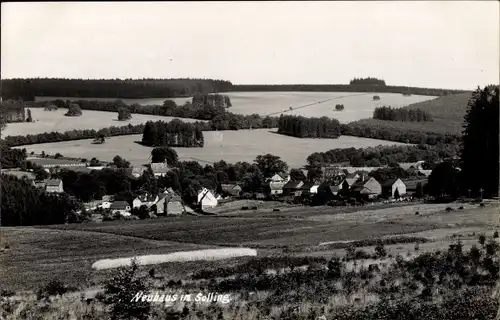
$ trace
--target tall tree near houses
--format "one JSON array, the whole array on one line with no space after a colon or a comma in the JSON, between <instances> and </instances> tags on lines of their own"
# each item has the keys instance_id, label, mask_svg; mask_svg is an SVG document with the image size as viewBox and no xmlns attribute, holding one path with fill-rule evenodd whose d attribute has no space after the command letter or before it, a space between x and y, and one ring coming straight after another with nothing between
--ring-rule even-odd
<instances>
[{"instance_id":1,"label":"tall tree near houses","mask_svg":"<svg viewBox=\"0 0 500 320\"><path fill-rule=\"evenodd\" d=\"M466 194L468 189L471 189L473 193L479 194L480 188L484 189L483 194L484 197L490 197L498 195L499 183L499 86L488 86L483 89L478 88L473 94L468 104L468 108L464 120L464 128L461 146L461 187L462 193Z\"/></svg>"}]
</instances>

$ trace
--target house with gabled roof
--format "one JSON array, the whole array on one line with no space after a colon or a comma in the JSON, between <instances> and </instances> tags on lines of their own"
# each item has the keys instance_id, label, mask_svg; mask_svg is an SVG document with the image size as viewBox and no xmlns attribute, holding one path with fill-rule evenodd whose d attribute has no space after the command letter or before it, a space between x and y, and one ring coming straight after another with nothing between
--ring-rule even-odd
<instances>
[{"instance_id":1,"label":"house with gabled roof","mask_svg":"<svg viewBox=\"0 0 500 320\"><path fill-rule=\"evenodd\" d=\"M353 196L360 198L365 198L372 199L382 194L382 187L380 183L376 179L372 177L367 178L365 175L363 175L351 186L350 191Z\"/></svg>"},{"instance_id":2,"label":"house with gabled roof","mask_svg":"<svg viewBox=\"0 0 500 320\"><path fill-rule=\"evenodd\" d=\"M63 181L60 179L49 179L46 181L45 190L46 192L51 193L62 193L64 192L63 185Z\"/></svg>"},{"instance_id":3,"label":"house with gabled roof","mask_svg":"<svg viewBox=\"0 0 500 320\"><path fill-rule=\"evenodd\" d=\"M300 196L301 192L301 189L304 184L304 182L302 181L290 180L290 181L286 183L283 187L283 195L286 196Z\"/></svg>"},{"instance_id":4,"label":"house with gabled roof","mask_svg":"<svg viewBox=\"0 0 500 320\"><path fill-rule=\"evenodd\" d=\"M218 204L218 198L216 194L212 191L206 188L202 188L198 193L198 204L201 208L203 210L206 208L212 208L217 206Z\"/></svg>"},{"instance_id":5,"label":"house with gabled roof","mask_svg":"<svg viewBox=\"0 0 500 320\"><path fill-rule=\"evenodd\" d=\"M182 202L181 197L171 188L169 188L163 192L159 194L159 199L156 204L156 215L178 215L183 214L186 210Z\"/></svg>"},{"instance_id":6,"label":"house with gabled roof","mask_svg":"<svg viewBox=\"0 0 500 320\"><path fill-rule=\"evenodd\" d=\"M153 205L158 201L158 195L154 195L147 192L143 194L136 197L133 201L133 208L139 208L143 205L147 206L149 208Z\"/></svg>"},{"instance_id":7,"label":"house with gabled roof","mask_svg":"<svg viewBox=\"0 0 500 320\"><path fill-rule=\"evenodd\" d=\"M391 178L386 180L381 183L382 189L382 195L385 197L390 198L394 198L396 195L401 196L405 195L407 191L406 190L406 186L404 182L400 179L398 178Z\"/></svg>"},{"instance_id":8,"label":"house with gabled roof","mask_svg":"<svg viewBox=\"0 0 500 320\"><path fill-rule=\"evenodd\" d=\"M111 211L114 213L118 213L123 216L130 216L131 214L130 215L131 208L128 202L121 200L117 200L119 201L114 201L110 206Z\"/></svg>"},{"instance_id":9,"label":"house with gabled roof","mask_svg":"<svg viewBox=\"0 0 500 320\"><path fill-rule=\"evenodd\" d=\"M167 175L170 170L171 172L171 170L166 162L164 163L151 163L150 166L153 173L155 177L163 177Z\"/></svg>"},{"instance_id":10,"label":"house with gabled roof","mask_svg":"<svg viewBox=\"0 0 500 320\"><path fill-rule=\"evenodd\" d=\"M236 197L240 195L242 191L242 187L236 184L221 184L221 187L223 195L231 196L232 197Z\"/></svg>"}]
</instances>

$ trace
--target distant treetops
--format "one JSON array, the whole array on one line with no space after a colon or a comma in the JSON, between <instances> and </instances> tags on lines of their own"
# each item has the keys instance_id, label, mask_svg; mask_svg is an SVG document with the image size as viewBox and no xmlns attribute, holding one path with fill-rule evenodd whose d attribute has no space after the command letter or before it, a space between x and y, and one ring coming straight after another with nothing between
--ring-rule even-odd
<instances>
[{"instance_id":1,"label":"distant treetops","mask_svg":"<svg viewBox=\"0 0 500 320\"><path fill-rule=\"evenodd\" d=\"M398 108L393 108L384 106L384 107L375 108L373 115L373 119L394 121L417 122L432 121L432 115L426 111L420 109Z\"/></svg>"},{"instance_id":2,"label":"distant treetops","mask_svg":"<svg viewBox=\"0 0 500 320\"><path fill-rule=\"evenodd\" d=\"M369 77L365 78L355 78L350 81L350 85L369 85L382 86L386 86L385 80Z\"/></svg>"}]
</instances>

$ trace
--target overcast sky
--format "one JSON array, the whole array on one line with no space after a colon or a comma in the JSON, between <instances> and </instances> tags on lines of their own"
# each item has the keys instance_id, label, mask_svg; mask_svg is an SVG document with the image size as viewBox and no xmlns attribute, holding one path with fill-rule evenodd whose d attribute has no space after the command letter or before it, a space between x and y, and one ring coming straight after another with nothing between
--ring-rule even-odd
<instances>
[{"instance_id":1,"label":"overcast sky","mask_svg":"<svg viewBox=\"0 0 500 320\"><path fill-rule=\"evenodd\" d=\"M486 1L402 2L199 2L49 3L1 3L1 66L2 78L23 77L112 78L166 78L193 77L225 79L237 84L306 84L347 83L351 78L372 76L382 78L389 84L444 88L472 89L480 85L499 83L499 1Z\"/></svg>"}]
</instances>

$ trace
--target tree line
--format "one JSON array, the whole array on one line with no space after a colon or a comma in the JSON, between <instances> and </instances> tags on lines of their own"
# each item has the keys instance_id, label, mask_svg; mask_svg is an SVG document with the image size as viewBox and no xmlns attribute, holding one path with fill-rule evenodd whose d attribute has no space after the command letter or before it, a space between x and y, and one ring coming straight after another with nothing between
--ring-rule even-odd
<instances>
[{"instance_id":1,"label":"tree line","mask_svg":"<svg viewBox=\"0 0 500 320\"><path fill-rule=\"evenodd\" d=\"M184 147L204 147L204 138L200 127L195 124L187 123L181 121L177 119L175 119L169 122L157 121L158 122L149 121L145 124L142 139L142 144L148 146L161 146Z\"/></svg>"},{"instance_id":2,"label":"tree line","mask_svg":"<svg viewBox=\"0 0 500 320\"><path fill-rule=\"evenodd\" d=\"M368 77L366 78L355 78L350 81L350 85L361 85L382 86L386 86L386 84L384 80L375 78L373 77Z\"/></svg>"},{"instance_id":3,"label":"tree line","mask_svg":"<svg viewBox=\"0 0 500 320\"><path fill-rule=\"evenodd\" d=\"M200 93L224 92L230 90L232 86L231 82L223 80L207 79L113 79L75 79L53 78L30 78L28 79L18 78L2 80L2 99L21 99L25 101L34 101L36 96L73 97L92 98L125 98L129 99L136 98L154 98L185 97Z\"/></svg>"},{"instance_id":4,"label":"tree line","mask_svg":"<svg viewBox=\"0 0 500 320\"><path fill-rule=\"evenodd\" d=\"M461 140L461 135L445 134L428 131L418 131L409 129L391 128L384 127L375 124L356 121L342 126L342 134L346 135L383 140L400 142L404 143L433 145L442 144L459 144Z\"/></svg>"},{"instance_id":5,"label":"tree line","mask_svg":"<svg viewBox=\"0 0 500 320\"><path fill-rule=\"evenodd\" d=\"M311 166L318 166L338 163L341 162L348 162L355 167L375 167L389 165L394 165L398 163L424 161L430 163L434 163L444 159L456 157L459 153L459 145L441 144L434 146L423 145L413 146L380 146L369 148L340 148L334 149L324 152L317 152L313 153L307 157L307 163Z\"/></svg>"},{"instance_id":6,"label":"tree line","mask_svg":"<svg viewBox=\"0 0 500 320\"><path fill-rule=\"evenodd\" d=\"M309 118L298 116L280 115L278 122L278 133L301 138L338 138L341 134L341 126L338 120L326 117L316 118Z\"/></svg>"},{"instance_id":7,"label":"tree line","mask_svg":"<svg viewBox=\"0 0 500 320\"><path fill-rule=\"evenodd\" d=\"M376 107L373 114L374 119L394 121L415 122L419 122L432 121L432 116L430 113L420 109L397 108L385 107Z\"/></svg>"},{"instance_id":8,"label":"tree line","mask_svg":"<svg viewBox=\"0 0 500 320\"><path fill-rule=\"evenodd\" d=\"M279 92L284 91L298 91L321 92L368 92L391 93L422 95L433 96L442 96L451 94L467 92L466 90L454 90L448 89L426 88L399 86L381 86L365 85L336 84L314 85L298 84L292 85L285 84L283 85L233 85L231 91L248 92L270 92L275 91Z\"/></svg>"}]
</instances>

